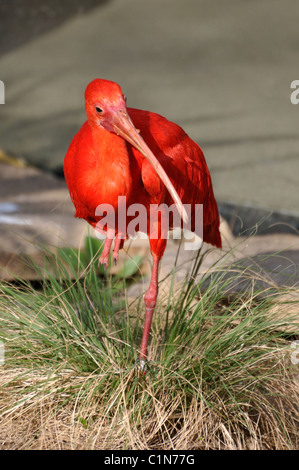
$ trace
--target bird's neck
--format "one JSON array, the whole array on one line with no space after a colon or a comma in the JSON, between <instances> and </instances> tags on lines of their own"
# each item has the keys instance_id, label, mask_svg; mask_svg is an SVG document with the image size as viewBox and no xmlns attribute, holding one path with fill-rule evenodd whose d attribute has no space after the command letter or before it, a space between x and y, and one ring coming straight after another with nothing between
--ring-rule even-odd
<instances>
[{"instance_id":1,"label":"bird's neck","mask_svg":"<svg viewBox=\"0 0 299 470\"><path fill-rule=\"evenodd\" d=\"M109 131L99 126L95 127L91 127L95 152L98 160L104 166L110 166L112 162L114 163L118 163L129 166L129 161L126 143L124 139Z\"/></svg>"}]
</instances>

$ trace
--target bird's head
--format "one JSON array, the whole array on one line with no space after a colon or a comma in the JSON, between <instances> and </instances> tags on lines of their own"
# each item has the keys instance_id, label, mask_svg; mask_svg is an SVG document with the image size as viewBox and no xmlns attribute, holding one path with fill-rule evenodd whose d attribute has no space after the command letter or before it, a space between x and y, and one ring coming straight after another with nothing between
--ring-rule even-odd
<instances>
[{"instance_id":1,"label":"bird's head","mask_svg":"<svg viewBox=\"0 0 299 470\"><path fill-rule=\"evenodd\" d=\"M126 99L119 85L114 82L102 79L94 79L87 87L85 93L85 105L88 122L94 130L100 127L123 138L139 151L151 164L171 195L177 207L179 213L184 222L188 222L188 217L185 209L175 189L163 168L143 139L139 132L132 122L127 110Z\"/></svg>"},{"instance_id":2,"label":"bird's head","mask_svg":"<svg viewBox=\"0 0 299 470\"><path fill-rule=\"evenodd\" d=\"M117 133L115 128L117 117L121 114L127 114L126 103L126 99L122 92L121 88L117 83L102 79L94 79L87 87L85 93L85 107L88 121L92 127L102 127L108 131Z\"/></svg>"}]
</instances>

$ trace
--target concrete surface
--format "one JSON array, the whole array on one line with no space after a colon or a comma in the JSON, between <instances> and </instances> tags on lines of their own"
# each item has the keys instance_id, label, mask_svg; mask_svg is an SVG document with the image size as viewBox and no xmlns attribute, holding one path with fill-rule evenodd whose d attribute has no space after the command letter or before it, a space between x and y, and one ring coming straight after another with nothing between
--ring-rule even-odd
<instances>
[{"instance_id":1,"label":"concrete surface","mask_svg":"<svg viewBox=\"0 0 299 470\"><path fill-rule=\"evenodd\" d=\"M19 46L43 33L52 29L62 24L71 17L84 13L108 0L78 0L51 0L50 2L39 0L3 0L0 4L0 55L9 51Z\"/></svg>"},{"instance_id":2,"label":"concrete surface","mask_svg":"<svg viewBox=\"0 0 299 470\"><path fill-rule=\"evenodd\" d=\"M155 111L180 124L203 148L212 174L217 201L289 213L297 217L299 213L299 105L290 104L291 82L299 77L298 21L299 5L297 0L226 0L187 0L150 0L110 0L83 14L65 18L63 23L0 56L0 78L6 85L6 104L0 106L0 148L24 157L33 163L45 168L59 171L70 140L85 119L83 95L86 84L95 77L113 79L121 84L131 106ZM27 26L20 22L12 27L16 30Z\"/></svg>"}]
</instances>

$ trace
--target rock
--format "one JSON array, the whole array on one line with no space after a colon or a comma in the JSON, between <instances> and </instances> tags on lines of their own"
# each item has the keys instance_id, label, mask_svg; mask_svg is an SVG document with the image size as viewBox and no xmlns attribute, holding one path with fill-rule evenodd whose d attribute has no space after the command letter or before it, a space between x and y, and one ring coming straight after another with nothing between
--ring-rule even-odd
<instances>
[{"instance_id":1,"label":"rock","mask_svg":"<svg viewBox=\"0 0 299 470\"><path fill-rule=\"evenodd\" d=\"M234 242L231 246L234 259L239 259L247 256L252 257L260 253L276 253L283 252L287 250L299 250L299 236L297 235L285 233L271 233L273 234L257 235L246 237L236 237Z\"/></svg>"},{"instance_id":2,"label":"rock","mask_svg":"<svg viewBox=\"0 0 299 470\"><path fill-rule=\"evenodd\" d=\"M220 230L222 242L223 247L224 246L231 246L233 243L235 239L235 238L231 229L228 223L224 218L220 216Z\"/></svg>"},{"instance_id":3,"label":"rock","mask_svg":"<svg viewBox=\"0 0 299 470\"><path fill-rule=\"evenodd\" d=\"M223 291L227 296L238 295L248 292L256 293L258 297L263 297L275 294L283 291L283 289L292 290L299 287L299 250L286 250L279 253L269 252L262 252L253 256L247 256L228 264L229 257L226 265L218 265L214 272L212 272L206 281L206 287L210 281L217 276L219 272L224 273L218 283L218 289Z\"/></svg>"},{"instance_id":4,"label":"rock","mask_svg":"<svg viewBox=\"0 0 299 470\"><path fill-rule=\"evenodd\" d=\"M0 235L1 239L0 256L0 279L10 280L16 277L35 279L37 275L29 266L25 255L29 255L35 263L42 263L42 246L55 251L56 247L69 246L77 247L81 244L87 231L87 224L74 218L74 209L64 181L35 168L22 165L12 165L10 160L10 164L0 163L1 180L0 193Z\"/></svg>"},{"instance_id":5,"label":"rock","mask_svg":"<svg viewBox=\"0 0 299 470\"><path fill-rule=\"evenodd\" d=\"M291 234L275 234L244 237L233 237L227 224L222 222L221 227L225 230L221 231L224 249L220 250L204 243L200 251L202 258L201 265L196 277L198 281L205 275L207 275L206 287L215 272L220 270L225 272L225 280L230 280L227 289L227 295L236 295L248 289L254 281L255 288L261 290L273 286L277 289L284 286L292 287L299 281L299 262L298 258L299 248L299 237ZM167 295L171 280L171 273L176 265L175 280L177 291L180 287L186 276L190 275L194 261L199 250L186 250L187 245L183 238L181 243L177 240L169 239L160 267L160 299ZM148 270L147 275L141 282L129 288L128 293L131 300L145 291L149 284L151 257L148 253Z\"/></svg>"},{"instance_id":6,"label":"rock","mask_svg":"<svg viewBox=\"0 0 299 470\"><path fill-rule=\"evenodd\" d=\"M283 326L277 326L290 334L294 334L298 335L299 321L299 289L295 289L288 292L289 293L282 294L277 297L271 309L271 316L276 318L282 322Z\"/></svg>"}]
</instances>

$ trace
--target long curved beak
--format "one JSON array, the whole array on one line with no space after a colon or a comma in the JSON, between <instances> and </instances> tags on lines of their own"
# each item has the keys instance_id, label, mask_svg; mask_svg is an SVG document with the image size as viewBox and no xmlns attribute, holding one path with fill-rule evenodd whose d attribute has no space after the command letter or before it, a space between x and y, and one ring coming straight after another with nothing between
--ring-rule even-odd
<instances>
[{"instance_id":1,"label":"long curved beak","mask_svg":"<svg viewBox=\"0 0 299 470\"><path fill-rule=\"evenodd\" d=\"M113 124L115 133L121 136L139 151L151 164L166 187L175 203L180 216L184 223L188 223L188 215L178 194L165 171L155 156L135 128L129 116L125 110L118 110L114 116Z\"/></svg>"}]
</instances>

